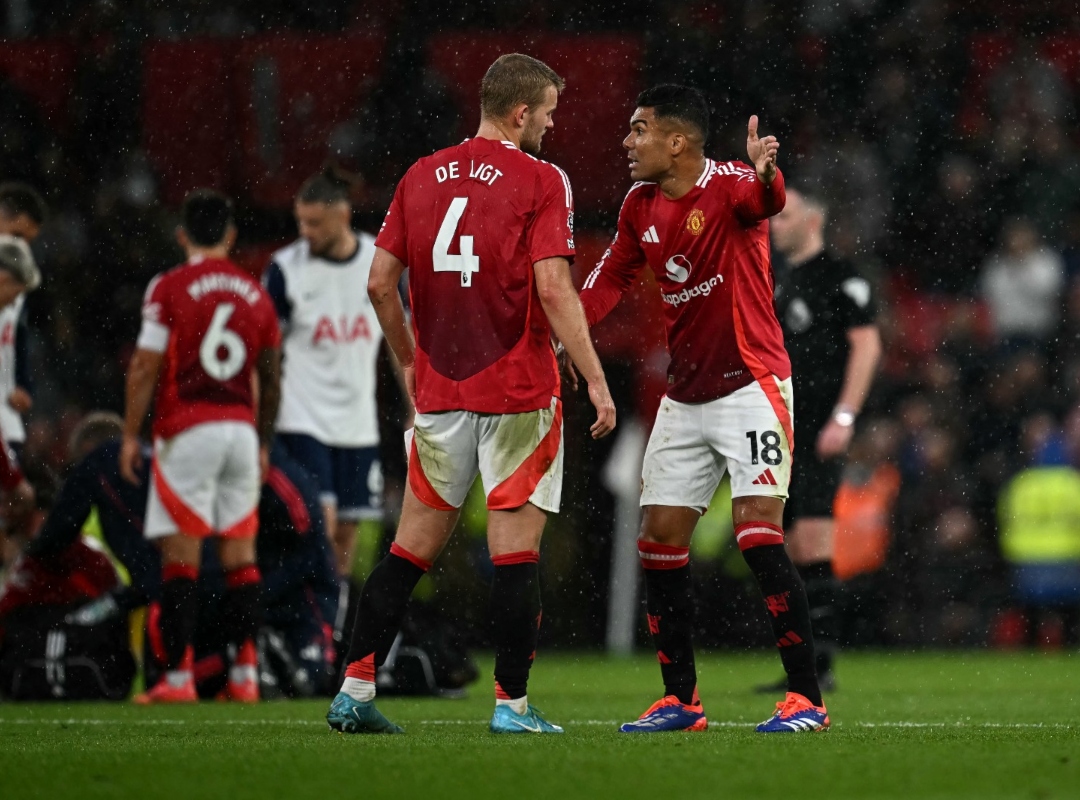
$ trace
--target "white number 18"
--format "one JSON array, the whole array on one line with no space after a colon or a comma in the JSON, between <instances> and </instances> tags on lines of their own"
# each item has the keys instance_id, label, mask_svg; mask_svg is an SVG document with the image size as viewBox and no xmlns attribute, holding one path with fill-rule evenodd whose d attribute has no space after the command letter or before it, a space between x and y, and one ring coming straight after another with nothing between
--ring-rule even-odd
<instances>
[{"instance_id":1,"label":"white number 18","mask_svg":"<svg viewBox=\"0 0 1080 800\"><path fill-rule=\"evenodd\" d=\"M452 254L448 252L455 233L468 202L467 197L458 197L453 199L441 224L432 251L434 272L459 272L461 276L461 287L468 287L472 285L472 274L479 271L480 265L479 258L473 254L473 236L463 235L459 237L459 246L460 254Z\"/></svg>"}]
</instances>

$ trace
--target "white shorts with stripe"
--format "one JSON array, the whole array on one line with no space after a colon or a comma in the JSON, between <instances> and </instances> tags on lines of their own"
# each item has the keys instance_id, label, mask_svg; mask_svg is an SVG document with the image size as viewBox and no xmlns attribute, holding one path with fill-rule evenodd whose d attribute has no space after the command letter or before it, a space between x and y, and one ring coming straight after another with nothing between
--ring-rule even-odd
<instances>
[{"instance_id":1,"label":"white shorts with stripe","mask_svg":"<svg viewBox=\"0 0 1080 800\"><path fill-rule=\"evenodd\" d=\"M255 428L247 423L231 421L198 424L169 439L157 439L155 443L144 532L147 538L157 538L179 533L196 536L219 535L229 537L254 536L257 530L257 509L260 492L259 444Z\"/></svg>"},{"instance_id":2,"label":"white shorts with stripe","mask_svg":"<svg viewBox=\"0 0 1080 800\"><path fill-rule=\"evenodd\" d=\"M792 464L792 389L791 379L781 380L770 376L771 384L755 382L724 397L701 404L685 404L663 397L644 457L641 505L684 506L705 511L725 472L731 472L732 497L753 496L771 496L786 500Z\"/></svg>"},{"instance_id":3,"label":"white shorts with stripe","mask_svg":"<svg viewBox=\"0 0 1080 800\"><path fill-rule=\"evenodd\" d=\"M489 510L507 510L517 508L529 502L546 512L558 513L561 499L563 456L561 400L554 396L548 408L524 413L499 415L461 411L415 414L415 427L405 433L406 450L409 456L409 484L417 498L426 505L438 509L449 510L461 507L478 473L482 478Z\"/></svg>"}]
</instances>

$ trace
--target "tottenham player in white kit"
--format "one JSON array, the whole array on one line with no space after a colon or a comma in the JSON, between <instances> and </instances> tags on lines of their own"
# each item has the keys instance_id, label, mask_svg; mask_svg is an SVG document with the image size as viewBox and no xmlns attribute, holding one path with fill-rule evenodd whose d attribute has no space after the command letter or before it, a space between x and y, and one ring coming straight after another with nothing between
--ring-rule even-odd
<instances>
[{"instance_id":1,"label":"tottenham player in white kit","mask_svg":"<svg viewBox=\"0 0 1080 800\"><path fill-rule=\"evenodd\" d=\"M307 179L297 195L295 214L301 239L275 253L264 279L282 325L283 345L282 399L277 422L278 437L294 459L315 476L342 587L339 624L343 617L359 520L381 518L382 473L378 453L379 438L376 399L376 362L383 334L365 289L375 248L373 236L352 230L348 183L329 170Z\"/></svg>"}]
</instances>

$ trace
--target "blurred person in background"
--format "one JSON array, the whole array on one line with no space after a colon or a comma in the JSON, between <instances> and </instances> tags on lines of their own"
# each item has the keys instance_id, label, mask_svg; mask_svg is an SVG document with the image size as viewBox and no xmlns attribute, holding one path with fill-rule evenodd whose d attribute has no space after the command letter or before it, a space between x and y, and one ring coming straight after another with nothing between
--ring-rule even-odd
<instances>
[{"instance_id":1,"label":"blurred person in background","mask_svg":"<svg viewBox=\"0 0 1080 800\"><path fill-rule=\"evenodd\" d=\"M826 205L816 195L788 187L786 207L770 221L772 246L783 255L788 268L776 289L776 306L792 368L796 432L790 496L785 506L785 545L805 584L814 636L818 679L823 692L835 689L833 669L837 643L837 581L832 569L834 524L833 507L845 456L852 439L857 418L869 394L882 349L871 283L850 264L833 258L825 248ZM777 684L758 687L763 691L777 691Z\"/></svg>"},{"instance_id":2,"label":"blurred person in background","mask_svg":"<svg viewBox=\"0 0 1080 800\"><path fill-rule=\"evenodd\" d=\"M267 475L280 394L280 333L272 301L259 284L227 258L236 238L232 202L219 193L201 188L186 196L176 237L187 255L186 262L155 277L146 290L140 334L128 368L123 437L119 454L120 474L131 483L140 483L136 472L144 458L139 435L153 400L154 448L144 530L146 537L158 540L162 555L161 626L166 673L159 682L135 699L141 703L195 702L192 639L198 611L197 583L203 539L215 537L226 580L222 614L230 628L227 639L235 650L226 691L230 699L255 703L259 698L255 637L259 626L261 577L256 561L257 510L260 485Z\"/></svg>"},{"instance_id":3,"label":"blurred person in background","mask_svg":"<svg viewBox=\"0 0 1080 800\"><path fill-rule=\"evenodd\" d=\"M1047 341L1058 325L1065 282L1065 270L1062 256L1043 243L1034 222L1025 217L1016 217L1006 223L1002 232L1001 247L984 262L980 279L981 294L989 308L995 333L1004 345L1009 348L1025 344L1039 345Z\"/></svg>"},{"instance_id":4,"label":"blurred person in background","mask_svg":"<svg viewBox=\"0 0 1080 800\"><path fill-rule=\"evenodd\" d=\"M1051 639L1051 627L1061 625L1061 637L1072 647L1080 642L1080 471L1069 459L1078 452L1075 420L1071 420L1064 437L1051 414L1038 414L1025 420L1024 442L1030 463L1002 487L998 503L999 540L1001 551L1009 567L1011 594L1024 616L1026 642L1031 645Z\"/></svg>"},{"instance_id":5,"label":"blurred person in background","mask_svg":"<svg viewBox=\"0 0 1080 800\"><path fill-rule=\"evenodd\" d=\"M21 304L24 293L37 287L40 282L40 274L35 260L27 244L23 239L7 234L0 234L0 319L8 319L7 314L12 307ZM12 422L0 412L0 491L9 525L33 504L34 494L32 487L26 480L19 465L17 453L8 445L8 427ZM1 542L3 551L8 550L6 542ZM0 358L4 352L0 349Z\"/></svg>"},{"instance_id":6,"label":"blurred person in background","mask_svg":"<svg viewBox=\"0 0 1080 800\"><path fill-rule=\"evenodd\" d=\"M25 183L12 181L0 184L0 233L16 236L31 244L38 236L47 216L47 207L41 195L32 187Z\"/></svg>"},{"instance_id":7,"label":"blurred person in background","mask_svg":"<svg viewBox=\"0 0 1080 800\"><path fill-rule=\"evenodd\" d=\"M0 426L5 440L18 454L26 438L22 416L33 408L33 383L28 347L29 333L25 303L25 292L0 311ZM37 238L47 215L47 207L39 193L32 186L17 182L0 183L0 233L20 238L29 245ZM40 274L34 286L27 287L27 291L35 289L40 283Z\"/></svg>"},{"instance_id":8,"label":"blurred person in background","mask_svg":"<svg viewBox=\"0 0 1080 800\"><path fill-rule=\"evenodd\" d=\"M333 547L341 589L334 634L341 640L349 599L356 595L351 576L359 520L382 518L383 477L379 455L379 428L376 396L378 355L383 335L366 289L376 242L372 235L352 229L349 179L330 167L304 181L295 200L294 213L301 239L274 254L263 281L273 302L281 325L283 350L282 399L276 423L279 440L293 459L314 476L319 488L327 534Z\"/></svg>"}]
</instances>

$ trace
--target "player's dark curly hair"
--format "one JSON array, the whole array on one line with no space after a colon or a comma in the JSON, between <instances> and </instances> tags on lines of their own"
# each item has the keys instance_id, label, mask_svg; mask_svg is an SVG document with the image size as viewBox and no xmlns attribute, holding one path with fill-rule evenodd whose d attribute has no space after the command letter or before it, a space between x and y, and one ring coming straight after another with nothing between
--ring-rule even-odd
<instances>
[{"instance_id":1,"label":"player's dark curly hair","mask_svg":"<svg viewBox=\"0 0 1080 800\"><path fill-rule=\"evenodd\" d=\"M696 130L701 136L703 142L708 139L710 130L709 121L709 106L704 94L696 88L674 84L660 84L644 91L637 97L637 106L641 108L652 108L657 119L675 120Z\"/></svg>"},{"instance_id":2,"label":"player's dark curly hair","mask_svg":"<svg viewBox=\"0 0 1080 800\"><path fill-rule=\"evenodd\" d=\"M38 225L44 224L47 214L47 207L41 195L33 188L27 184L20 182L13 181L0 183L0 207L13 216L24 214Z\"/></svg>"},{"instance_id":3,"label":"player's dark curly hair","mask_svg":"<svg viewBox=\"0 0 1080 800\"><path fill-rule=\"evenodd\" d=\"M233 222L234 210L232 201L222 193L209 189L198 189L189 193L184 200L181 213L183 227L192 243L199 246L212 247L222 242L228 228Z\"/></svg>"},{"instance_id":4,"label":"player's dark curly hair","mask_svg":"<svg viewBox=\"0 0 1080 800\"><path fill-rule=\"evenodd\" d=\"M341 202L349 202L353 185L358 181L358 177L347 173L335 164L327 164L320 172L308 178L302 185L297 195L297 202L330 204Z\"/></svg>"}]
</instances>

